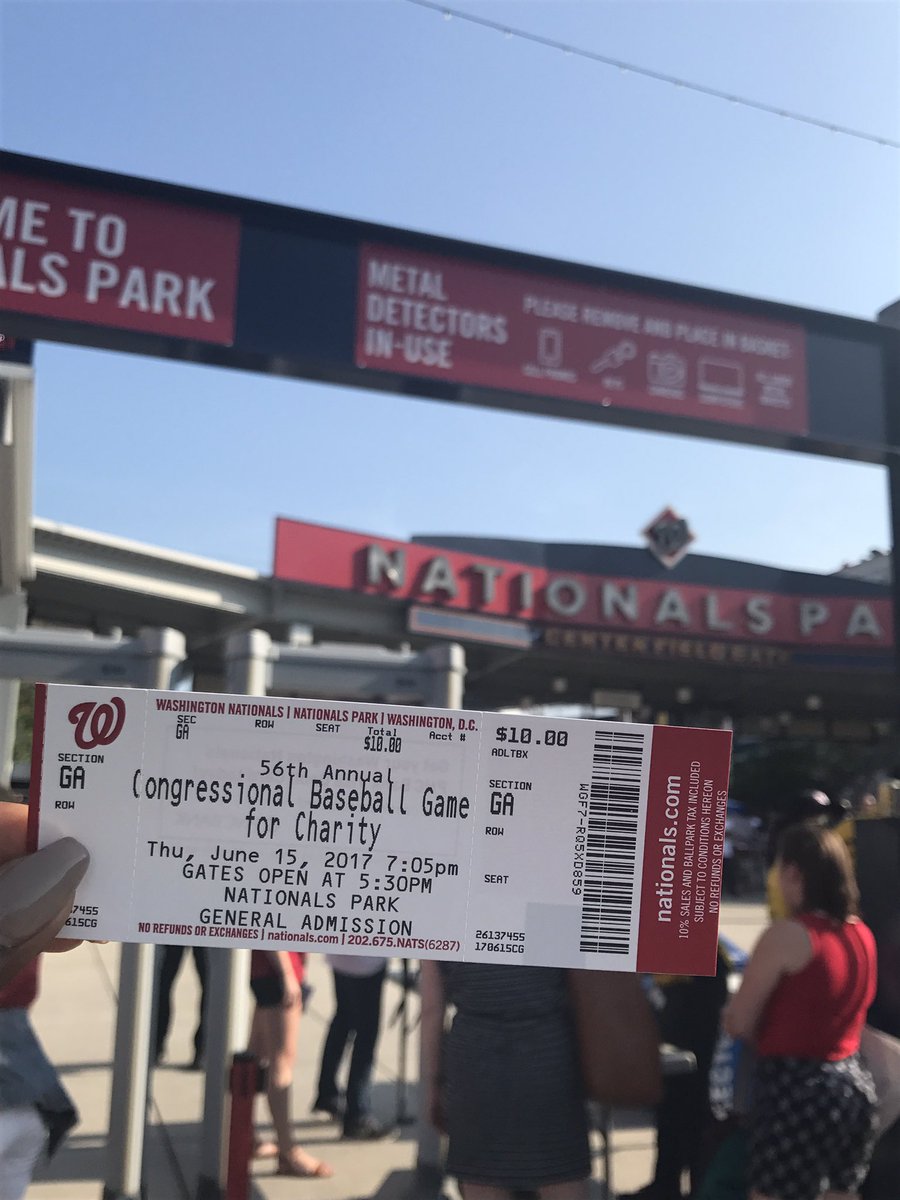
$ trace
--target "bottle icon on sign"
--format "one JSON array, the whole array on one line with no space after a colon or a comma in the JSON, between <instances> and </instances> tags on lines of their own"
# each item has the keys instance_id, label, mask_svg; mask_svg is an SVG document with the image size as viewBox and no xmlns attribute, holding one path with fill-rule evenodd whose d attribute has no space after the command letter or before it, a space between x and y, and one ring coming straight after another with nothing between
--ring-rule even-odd
<instances>
[{"instance_id":1,"label":"bottle icon on sign","mask_svg":"<svg viewBox=\"0 0 900 1200\"><path fill-rule=\"evenodd\" d=\"M557 368L561 366L563 350L563 340L561 330L549 327L539 329L538 339L537 360L542 367Z\"/></svg>"}]
</instances>

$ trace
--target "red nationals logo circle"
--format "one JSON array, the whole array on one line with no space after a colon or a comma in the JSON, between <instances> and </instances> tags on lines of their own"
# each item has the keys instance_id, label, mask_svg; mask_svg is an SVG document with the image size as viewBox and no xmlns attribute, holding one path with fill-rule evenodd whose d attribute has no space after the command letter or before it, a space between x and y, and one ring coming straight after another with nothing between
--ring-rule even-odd
<instances>
[{"instance_id":1,"label":"red nationals logo circle","mask_svg":"<svg viewBox=\"0 0 900 1200\"><path fill-rule=\"evenodd\" d=\"M120 697L113 696L108 704L88 701L77 704L70 709L67 720L75 726L74 740L81 749L90 749L100 746L110 745L120 734L125 722L125 703Z\"/></svg>"}]
</instances>

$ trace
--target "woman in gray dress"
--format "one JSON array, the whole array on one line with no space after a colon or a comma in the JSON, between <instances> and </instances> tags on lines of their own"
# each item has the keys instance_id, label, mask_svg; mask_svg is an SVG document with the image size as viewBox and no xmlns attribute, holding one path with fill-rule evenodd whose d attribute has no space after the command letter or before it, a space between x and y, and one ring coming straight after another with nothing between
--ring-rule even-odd
<instances>
[{"instance_id":1,"label":"woman in gray dress","mask_svg":"<svg viewBox=\"0 0 900 1200\"><path fill-rule=\"evenodd\" d=\"M586 1200L591 1166L586 1113L575 1038L563 971L557 968L424 961L421 970L423 1041L422 1080L431 1121L450 1136L446 1171L458 1179L466 1200L502 1200L521 1190L537 1191L545 1200ZM443 1033L447 1005L456 1007L450 1031Z\"/></svg>"}]
</instances>

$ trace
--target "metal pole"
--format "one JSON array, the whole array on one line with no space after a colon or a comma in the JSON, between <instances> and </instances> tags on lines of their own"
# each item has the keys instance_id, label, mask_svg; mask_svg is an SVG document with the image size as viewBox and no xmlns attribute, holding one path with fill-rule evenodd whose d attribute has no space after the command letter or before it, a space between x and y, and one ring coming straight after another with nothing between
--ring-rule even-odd
<instances>
[{"instance_id":1,"label":"metal pole","mask_svg":"<svg viewBox=\"0 0 900 1200\"><path fill-rule=\"evenodd\" d=\"M428 1060L428 1049L422 1037L422 1027L420 1023L419 1041L420 1083L420 1101L416 1134L417 1146L416 1167L420 1188L437 1193L443 1174L442 1137L431 1124L421 1102L421 1079L429 1077L433 1065ZM457 644L431 646L424 651L422 657L433 661L435 673L432 704L448 708L461 708L463 703L465 672L465 651Z\"/></svg>"},{"instance_id":2,"label":"metal pole","mask_svg":"<svg viewBox=\"0 0 900 1200\"><path fill-rule=\"evenodd\" d=\"M226 1094L233 1054L245 1048L250 1014L250 950L210 949L208 953L208 977L207 992L209 999L206 1045L206 1081L200 1144L200 1161L196 1195L198 1200L224 1200L227 1184L228 1143ZM226 643L226 678L228 691L235 694L266 695L272 645L270 637L262 631L255 631L232 635Z\"/></svg>"},{"instance_id":3,"label":"metal pole","mask_svg":"<svg viewBox=\"0 0 900 1200\"><path fill-rule=\"evenodd\" d=\"M26 626L27 606L22 584L34 576L32 516L34 377L31 367L4 361L0 365L0 627L14 632ZM19 677L0 679L0 784L8 786L11 780L19 689Z\"/></svg>"},{"instance_id":4,"label":"metal pole","mask_svg":"<svg viewBox=\"0 0 900 1200\"><path fill-rule=\"evenodd\" d=\"M900 537L900 303L893 305L879 313L878 321L884 328L884 407L891 536L892 607L894 628L894 651L897 688L894 720L900 719L900 564L898 560L898 541Z\"/></svg>"},{"instance_id":5,"label":"metal pole","mask_svg":"<svg viewBox=\"0 0 900 1200\"><path fill-rule=\"evenodd\" d=\"M147 1098L153 995L155 945L126 943L122 944L118 996L118 1005L107 1151L107 1166L102 1195L104 1200L141 1200L142 1195L142 1165L147 1106Z\"/></svg>"},{"instance_id":6,"label":"metal pole","mask_svg":"<svg viewBox=\"0 0 900 1200\"><path fill-rule=\"evenodd\" d=\"M400 1022L399 1035L399 1052L396 1109L395 1121L398 1126L405 1126L413 1123L414 1119L409 1113L407 1105L408 1079L408 1041L410 1033L409 1006L409 998L413 985L409 959L403 957L401 978L402 996L398 1013Z\"/></svg>"},{"instance_id":7,"label":"metal pole","mask_svg":"<svg viewBox=\"0 0 900 1200\"><path fill-rule=\"evenodd\" d=\"M15 736L20 684L19 679L0 678L0 785L9 786L11 779L13 765ZM26 616L26 604L24 592L16 592L6 595L0 595L0 628L14 631L24 628Z\"/></svg>"},{"instance_id":8,"label":"metal pole","mask_svg":"<svg viewBox=\"0 0 900 1200\"><path fill-rule=\"evenodd\" d=\"M435 1073L436 1064L432 1063L428 1051L428 1047L422 1036L422 1026L420 1022L419 1049L419 1108L416 1131L417 1150L416 1157L416 1172L419 1186L426 1195L438 1194L443 1176L443 1151L441 1135L430 1122L429 1113L425 1111L424 1092L421 1081L430 1077Z\"/></svg>"},{"instance_id":9,"label":"metal pole","mask_svg":"<svg viewBox=\"0 0 900 1200\"><path fill-rule=\"evenodd\" d=\"M210 999L206 1046L206 1080L203 1117L200 1138L200 1160L196 1194L198 1200L222 1200L226 1193L228 1149L227 1125L228 1111L226 1096L233 1055L246 1045L249 1016L250 950L210 949L208 953L208 993Z\"/></svg>"},{"instance_id":10,"label":"metal pole","mask_svg":"<svg viewBox=\"0 0 900 1200\"><path fill-rule=\"evenodd\" d=\"M107 1164L102 1200L136 1200L143 1196L142 1179L143 1152L147 1119L149 1064L153 1021L156 946L125 943L121 951L115 1047L112 1074ZM147 686L157 688L167 687L173 668L184 656L184 636L171 629L141 631L140 641L147 653L138 655L136 674L144 676Z\"/></svg>"}]
</instances>

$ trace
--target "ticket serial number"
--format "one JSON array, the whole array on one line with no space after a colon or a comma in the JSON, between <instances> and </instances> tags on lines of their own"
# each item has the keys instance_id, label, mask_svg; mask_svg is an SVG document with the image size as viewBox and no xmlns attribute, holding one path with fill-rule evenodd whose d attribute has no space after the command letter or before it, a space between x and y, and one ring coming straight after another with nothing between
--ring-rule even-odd
<instances>
[{"instance_id":1,"label":"ticket serial number","mask_svg":"<svg viewBox=\"0 0 900 1200\"><path fill-rule=\"evenodd\" d=\"M66 923L67 927L88 928L96 928L98 923L99 909L97 905L87 905L75 904L69 917Z\"/></svg>"},{"instance_id":2,"label":"ticket serial number","mask_svg":"<svg viewBox=\"0 0 900 1200\"><path fill-rule=\"evenodd\" d=\"M509 954L525 954L525 936L524 932L510 931L476 930L474 948L476 952L487 952Z\"/></svg>"}]
</instances>

